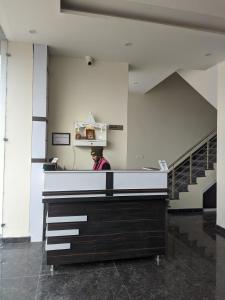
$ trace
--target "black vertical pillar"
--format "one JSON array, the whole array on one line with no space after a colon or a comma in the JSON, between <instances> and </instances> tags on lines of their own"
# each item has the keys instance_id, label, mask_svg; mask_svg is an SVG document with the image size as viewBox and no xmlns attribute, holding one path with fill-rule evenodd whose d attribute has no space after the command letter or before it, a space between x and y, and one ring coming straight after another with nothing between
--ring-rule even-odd
<instances>
[{"instance_id":1,"label":"black vertical pillar","mask_svg":"<svg viewBox=\"0 0 225 300\"><path fill-rule=\"evenodd\" d=\"M113 172L106 172L106 196L113 196Z\"/></svg>"}]
</instances>

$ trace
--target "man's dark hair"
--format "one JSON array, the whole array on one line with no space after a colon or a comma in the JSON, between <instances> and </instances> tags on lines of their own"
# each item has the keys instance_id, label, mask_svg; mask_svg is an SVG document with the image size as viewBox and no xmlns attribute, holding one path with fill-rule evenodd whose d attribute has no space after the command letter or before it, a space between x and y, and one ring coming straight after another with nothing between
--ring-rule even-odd
<instances>
[{"instance_id":1,"label":"man's dark hair","mask_svg":"<svg viewBox=\"0 0 225 300\"><path fill-rule=\"evenodd\" d=\"M103 147L99 146L94 146L96 147L92 147L91 150L91 155L102 157L103 155Z\"/></svg>"}]
</instances>

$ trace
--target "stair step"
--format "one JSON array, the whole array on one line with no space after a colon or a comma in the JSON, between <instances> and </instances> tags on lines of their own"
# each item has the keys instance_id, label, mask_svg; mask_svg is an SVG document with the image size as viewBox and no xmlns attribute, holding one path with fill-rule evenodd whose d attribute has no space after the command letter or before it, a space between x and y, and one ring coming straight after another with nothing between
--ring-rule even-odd
<instances>
[{"instance_id":1,"label":"stair step","mask_svg":"<svg viewBox=\"0 0 225 300\"><path fill-rule=\"evenodd\" d=\"M197 179L199 178L203 178L209 175L210 173L206 174L206 170L207 171L215 170L216 166L215 166L217 154L217 137L215 136L209 140L208 146L209 144L208 153L208 165L207 162L207 143L204 144L192 154L192 180L190 185L190 157L188 157L182 162L176 166L174 170L169 172L168 177L169 200L179 200L179 193L185 192L184 193L188 192L188 186L195 185L199 183ZM174 195L172 195L172 185L174 179ZM173 171L174 173L174 178L173 177Z\"/></svg>"},{"instance_id":2,"label":"stair step","mask_svg":"<svg viewBox=\"0 0 225 300\"><path fill-rule=\"evenodd\" d=\"M187 187L183 188L181 188L180 187L179 192L189 192Z\"/></svg>"},{"instance_id":3,"label":"stair step","mask_svg":"<svg viewBox=\"0 0 225 300\"><path fill-rule=\"evenodd\" d=\"M180 237L182 241L184 241L188 240L188 234L186 233L180 233Z\"/></svg>"},{"instance_id":4,"label":"stair step","mask_svg":"<svg viewBox=\"0 0 225 300\"><path fill-rule=\"evenodd\" d=\"M172 193L170 194L169 195L169 200L180 200L179 197L179 193L174 193L174 197L172 197Z\"/></svg>"},{"instance_id":5,"label":"stair step","mask_svg":"<svg viewBox=\"0 0 225 300\"><path fill-rule=\"evenodd\" d=\"M198 172L194 173L193 172L193 176L196 177L205 177L205 170L204 172L200 172L196 173Z\"/></svg>"},{"instance_id":6,"label":"stair step","mask_svg":"<svg viewBox=\"0 0 225 300\"><path fill-rule=\"evenodd\" d=\"M197 244L197 240L189 240L189 242L190 246L195 248L198 247Z\"/></svg>"},{"instance_id":7,"label":"stair step","mask_svg":"<svg viewBox=\"0 0 225 300\"><path fill-rule=\"evenodd\" d=\"M204 255L205 255L205 253L206 247L202 246L198 246L196 249L199 254Z\"/></svg>"}]
</instances>

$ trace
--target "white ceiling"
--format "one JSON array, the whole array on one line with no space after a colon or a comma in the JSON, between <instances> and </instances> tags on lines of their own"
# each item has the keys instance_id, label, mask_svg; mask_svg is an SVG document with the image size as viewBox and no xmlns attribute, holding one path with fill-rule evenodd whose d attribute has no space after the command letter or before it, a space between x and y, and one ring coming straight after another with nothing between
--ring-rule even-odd
<instances>
[{"instance_id":1,"label":"white ceiling","mask_svg":"<svg viewBox=\"0 0 225 300\"><path fill-rule=\"evenodd\" d=\"M225 33L225 1L223 0L198 0L182 0L184 1L176 0L112 0L61 0L61 10L64 11L83 12L101 15L106 15L145 21L163 24L171 24L182 27L189 28L200 29L217 32Z\"/></svg>"},{"instance_id":2,"label":"white ceiling","mask_svg":"<svg viewBox=\"0 0 225 300\"><path fill-rule=\"evenodd\" d=\"M223 0L171 0L127 0L130 2L140 3L158 6L182 11L186 11L198 13L203 15L212 16L225 17L225 1ZM88 0L84 0L82 1L86 1ZM95 1L97 0L92 0Z\"/></svg>"},{"instance_id":3,"label":"white ceiling","mask_svg":"<svg viewBox=\"0 0 225 300\"><path fill-rule=\"evenodd\" d=\"M130 65L129 80L129 87L131 91L145 93L173 72L179 69L205 69L221 61L225 60L225 35L217 33L212 33L205 31L200 31L174 26L170 26L157 23L146 22L129 19L82 13L64 13L60 12L60 0L0 0L0 24L4 31L7 38L11 41L19 41L46 44L50 46L50 53L54 55L62 55L76 57L80 58L89 55L99 60L122 62L128 62ZM122 0L129 2L149 3L156 4L155 0ZM220 8L218 11L212 10L214 16L222 18ZM208 0L204 0L206 4L204 8L206 13L208 13ZM38 32L34 34L28 33L30 29L34 29ZM127 42L131 42L133 46L123 46ZM178 0L171 0L170 3L175 5ZM220 0L214 0L222 5L224 1ZM204 56L208 53L212 53L212 56ZM159 0L159 4L162 5L162 0ZM183 8L178 6L179 9Z\"/></svg>"}]
</instances>

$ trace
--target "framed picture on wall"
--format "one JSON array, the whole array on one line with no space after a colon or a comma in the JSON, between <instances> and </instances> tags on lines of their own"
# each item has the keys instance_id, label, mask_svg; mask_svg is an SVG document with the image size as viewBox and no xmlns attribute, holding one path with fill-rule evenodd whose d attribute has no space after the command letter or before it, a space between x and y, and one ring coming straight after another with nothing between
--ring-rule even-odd
<instances>
[{"instance_id":1,"label":"framed picture on wall","mask_svg":"<svg viewBox=\"0 0 225 300\"><path fill-rule=\"evenodd\" d=\"M70 133L63 133L53 132L52 135L52 145L61 145L63 146L70 145Z\"/></svg>"},{"instance_id":2,"label":"framed picture on wall","mask_svg":"<svg viewBox=\"0 0 225 300\"><path fill-rule=\"evenodd\" d=\"M94 140L95 138L95 130L93 129L86 129L86 139L90 140Z\"/></svg>"}]
</instances>

